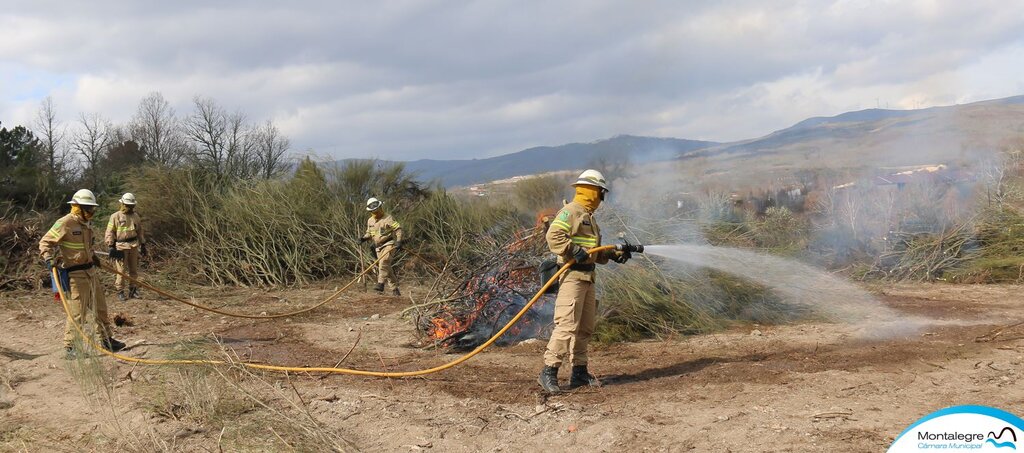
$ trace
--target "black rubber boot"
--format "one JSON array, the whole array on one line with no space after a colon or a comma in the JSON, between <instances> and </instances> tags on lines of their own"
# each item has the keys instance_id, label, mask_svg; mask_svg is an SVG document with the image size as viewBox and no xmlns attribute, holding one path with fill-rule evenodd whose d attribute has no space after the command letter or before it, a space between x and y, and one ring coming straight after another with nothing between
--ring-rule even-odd
<instances>
[{"instance_id":1,"label":"black rubber boot","mask_svg":"<svg viewBox=\"0 0 1024 453\"><path fill-rule=\"evenodd\" d=\"M126 346L126 344L115 339L111 337L102 341L102 346L109 351L113 352L117 352L123 350Z\"/></svg>"},{"instance_id":2,"label":"black rubber boot","mask_svg":"<svg viewBox=\"0 0 1024 453\"><path fill-rule=\"evenodd\" d=\"M548 393L559 393L561 390L558 385L557 376L559 367L545 366L541 372L538 381L543 390Z\"/></svg>"},{"instance_id":3,"label":"black rubber boot","mask_svg":"<svg viewBox=\"0 0 1024 453\"><path fill-rule=\"evenodd\" d=\"M122 290L117 292L117 298L121 301L126 301L127 299L125 292Z\"/></svg>"},{"instance_id":4,"label":"black rubber boot","mask_svg":"<svg viewBox=\"0 0 1024 453\"><path fill-rule=\"evenodd\" d=\"M393 296L398 297L402 296L401 295L401 293L398 288L395 288L392 292Z\"/></svg>"},{"instance_id":5,"label":"black rubber boot","mask_svg":"<svg viewBox=\"0 0 1024 453\"><path fill-rule=\"evenodd\" d=\"M570 379L570 388L576 388L584 386L599 387L602 385L599 380L588 372L587 365L572 366L572 371Z\"/></svg>"},{"instance_id":6,"label":"black rubber boot","mask_svg":"<svg viewBox=\"0 0 1024 453\"><path fill-rule=\"evenodd\" d=\"M378 293L382 294L384 290L384 285L383 283L379 283L374 287L374 291L375 291Z\"/></svg>"},{"instance_id":7,"label":"black rubber boot","mask_svg":"<svg viewBox=\"0 0 1024 453\"><path fill-rule=\"evenodd\" d=\"M128 298L131 299L139 299L140 297L139 298L138 288L136 287L132 287L129 289Z\"/></svg>"}]
</instances>

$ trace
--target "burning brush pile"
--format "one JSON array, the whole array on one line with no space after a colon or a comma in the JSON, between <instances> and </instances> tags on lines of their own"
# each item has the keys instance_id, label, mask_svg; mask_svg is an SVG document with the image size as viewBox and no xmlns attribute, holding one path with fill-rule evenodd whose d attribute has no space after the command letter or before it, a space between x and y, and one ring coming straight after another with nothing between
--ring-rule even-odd
<instances>
[{"instance_id":1,"label":"burning brush pile","mask_svg":"<svg viewBox=\"0 0 1024 453\"><path fill-rule=\"evenodd\" d=\"M501 246L491 259L479 265L474 273L460 282L444 301L428 312L418 317L417 328L425 340L437 346L458 350L471 349L483 343L499 330L522 309L543 285L539 268L541 262L550 257L544 243L544 227L539 227L517 234L514 240ZM548 336L553 326L554 293L542 296L515 326L498 340L496 344L505 345L531 338Z\"/></svg>"}]
</instances>

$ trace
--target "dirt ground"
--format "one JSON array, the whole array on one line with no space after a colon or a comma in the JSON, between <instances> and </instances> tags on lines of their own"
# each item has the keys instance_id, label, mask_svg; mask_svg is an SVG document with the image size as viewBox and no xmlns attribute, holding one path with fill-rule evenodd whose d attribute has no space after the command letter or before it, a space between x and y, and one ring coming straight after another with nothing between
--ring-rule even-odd
<instances>
[{"instance_id":1,"label":"dirt ground","mask_svg":"<svg viewBox=\"0 0 1024 453\"><path fill-rule=\"evenodd\" d=\"M1017 386L1024 354L1024 327L1005 327L1024 320L1024 295L1017 286L901 285L874 289L879 299L903 313L963 323L935 326L897 338L863 339L848 325L813 323L778 326L740 325L719 334L594 347L591 368L607 385L545 398L535 382L544 345L540 340L489 350L460 367L423 378L391 379L295 374L247 375L228 368L134 366L104 358L67 362L60 344L64 315L46 292L0 294L0 450L22 451L163 450L202 451L347 449L365 451L833 451L883 451L910 422L938 408L962 404L985 404L1024 414L1024 391ZM177 342L191 339L192 351L224 351L246 360L294 365L342 365L369 369L408 370L440 364L458 356L418 346L410 322L397 316L411 301L356 292L320 310L285 320L255 321L211 315L148 295L141 301L110 302L111 312L125 315L131 324L117 327L117 337L134 346L125 354L152 358L188 355L190 350ZM272 312L311 304L331 291L326 288L264 292L248 290L197 290L197 301L238 309Z\"/></svg>"}]
</instances>

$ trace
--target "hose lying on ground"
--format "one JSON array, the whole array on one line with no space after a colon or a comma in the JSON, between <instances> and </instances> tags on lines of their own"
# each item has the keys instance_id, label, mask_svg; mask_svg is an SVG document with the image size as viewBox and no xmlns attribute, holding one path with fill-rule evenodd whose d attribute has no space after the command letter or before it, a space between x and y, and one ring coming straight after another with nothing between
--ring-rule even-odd
<instances>
[{"instance_id":1,"label":"hose lying on ground","mask_svg":"<svg viewBox=\"0 0 1024 453\"><path fill-rule=\"evenodd\" d=\"M195 308L230 317L253 319L269 319L289 317L314 310L334 300L338 297L352 285L356 283L358 279L368 273L383 258L378 258L365 269L361 272L351 281L336 291L330 296L322 301L309 307L290 312L282 313L253 315L226 311L192 302L184 298L165 291L138 279L132 277L109 266L100 266L105 270L109 272L120 276L135 284L175 301L191 306Z\"/></svg>"},{"instance_id":2,"label":"hose lying on ground","mask_svg":"<svg viewBox=\"0 0 1024 453\"><path fill-rule=\"evenodd\" d=\"M575 261L571 260L561 267L520 310L510 321L485 342L466 354L444 364L430 368L412 371L383 372L330 367L293 367L221 360L197 359L150 359L130 357L107 350L95 342L74 319L71 313L64 290L60 285L56 285L62 305L69 321L83 338L91 347L112 358L127 362L154 365L237 365L260 370L280 372L311 372L341 374L389 378L421 376L442 371L463 363L492 345L517 322L521 319L545 292ZM617 249L613 244L589 249L590 254ZM52 269L52 278L57 279L57 269Z\"/></svg>"}]
</instances>

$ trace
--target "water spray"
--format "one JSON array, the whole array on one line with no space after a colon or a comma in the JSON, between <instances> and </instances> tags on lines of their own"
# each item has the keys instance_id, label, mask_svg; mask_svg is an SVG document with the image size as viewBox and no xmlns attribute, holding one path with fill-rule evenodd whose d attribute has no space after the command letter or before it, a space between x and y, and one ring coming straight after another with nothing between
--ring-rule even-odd
<instances>
[{"instance_id":1,"label":"water spray","mask_svg":"<svg viewBox=\"0 0 1024 453\"><path fill-rule=\"evenodd\" d=\"M769 288L785 298L788 303L810 308L816 313L832 321L852 324L857 328L861 337L874 338L907 337L915 334L928 325L950 324L945 321L905 315L883 304L866 291L850 282L815 267L793 260L754 251L733 248L694 244L640 246L640 251L680 263L736 275Z\"/></svg>"}]
</instances>

